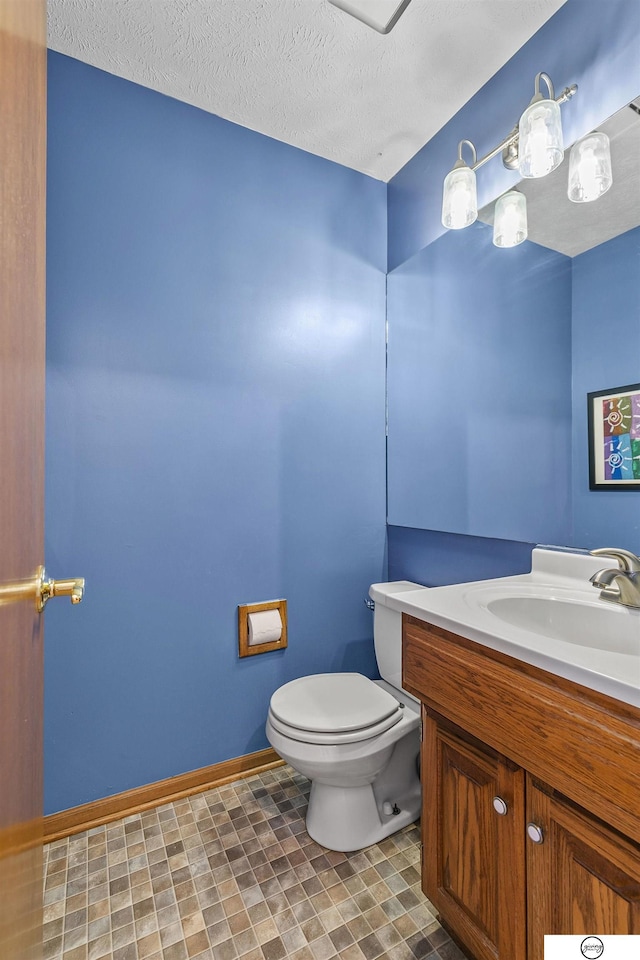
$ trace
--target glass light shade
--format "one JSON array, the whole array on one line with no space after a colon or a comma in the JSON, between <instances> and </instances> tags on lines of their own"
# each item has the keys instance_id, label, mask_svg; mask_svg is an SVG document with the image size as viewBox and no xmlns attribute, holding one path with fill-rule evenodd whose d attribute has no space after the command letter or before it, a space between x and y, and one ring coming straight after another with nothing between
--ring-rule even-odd
<instances>
[{"instance_id":1,"label":"glass light shade","mask_svg":"<svg viewBox=\"0 0 640 960\"><path fill-rule=\"evenodd\" d=\"M524 241L528 236L527 223L526 196L518 191L510 191L499 198L496 203L494 215L493 244L498 247L503 248L516 246Z\"/></svg>"},{"instance_id":2,"label":"glass light shade","mask_svg":"<svg viewBox=\"0 0 640 960\"><path fill-rule=\"evenodd\" d=\"M460 229L472 224L477 218L478 213L477 204L476 176L474 171L464 163L454 167L445 178L443 190L442 224L449 229Z\"/></svg>"},{"instance_id":3,"label":"glass light shade","mask_svg":"<svg viewBox=\"0 0 640 960\"><path fill-rule=\"evenodd\" d=\"M597 132L591 134L574 144L571 150L569 165L568 198L574 202L590 202L597 199L605 193L612 185L612 172L609 137L604 133Z\"/></svg>"},{"instance_id":4,"label":"glass light shade","mask_svg":"<svg viewBox=\"0 0 640 960\"><path fill-rule=\"evenodd\" d=\"M545 176L557 167L562 162L564 154L563 138L559 104L549 99L539 99L532 102L522 115L519 122L519 172L525 178L537 178Z\"/></svg>"}]
</instances>

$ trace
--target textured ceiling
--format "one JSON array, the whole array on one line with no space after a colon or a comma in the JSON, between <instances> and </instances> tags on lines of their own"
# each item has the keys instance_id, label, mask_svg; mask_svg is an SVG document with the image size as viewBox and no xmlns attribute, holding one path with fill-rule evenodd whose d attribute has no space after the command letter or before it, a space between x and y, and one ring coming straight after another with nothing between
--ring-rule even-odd
<instances>
[{"instance_id":1,"label":"textured ceiling","mask_svg":"<svg viewBox=\"0 0 640 960\"><path fill-rule=\"evenodd\" d=\"M531 36L560 7L565 0L413 0L389 35L383 36L324 0L48 0L49 46L55 50L218 115L239 124L387 182Z\"/></svg>"}]
</instances>

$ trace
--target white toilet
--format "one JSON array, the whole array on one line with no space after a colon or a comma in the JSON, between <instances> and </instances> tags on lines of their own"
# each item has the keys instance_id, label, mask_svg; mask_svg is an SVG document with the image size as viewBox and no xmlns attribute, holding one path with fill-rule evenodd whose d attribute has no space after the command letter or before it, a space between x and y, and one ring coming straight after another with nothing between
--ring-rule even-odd
<instances>
[{"instance_id":1,"label":"white toilet","mask_svg":"<svg viewBox=\"0 0 640 960\"><path fill-rule=\"evenodd\" d=\"M374 624L374 645L381 680L375 682L357 673L318 674L291 681L276 690L271 699L266 726L267 739L279 755L296 770L310 779L312 783L306 821L308 834L323 847L338 851L354 851L379 841L417 819L420 814L419 744L420 704L401 688L401 661L402 657L401 614L386 605L391 596L421 588L415 583L400 581L372 585L369 592L375 603Z\"/></svg>"}]
</instances>

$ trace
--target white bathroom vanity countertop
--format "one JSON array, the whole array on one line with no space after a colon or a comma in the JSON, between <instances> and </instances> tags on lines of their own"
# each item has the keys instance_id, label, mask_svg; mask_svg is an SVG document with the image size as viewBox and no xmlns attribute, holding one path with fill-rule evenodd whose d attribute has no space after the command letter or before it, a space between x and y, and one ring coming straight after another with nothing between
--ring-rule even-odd
<instances>
[{"instance_id":1,"label":"white bathroom vanity countertop","mask_svg":"<svg viewBox=\"0 0 640 960\"><path fill-rule=\"evenodd\" d=\"M421 587L406 581L371 586L370 595L375 602L422 620L619 700L640 708L640 610L600 599L599 592L588 580L598 570L616 565L615 560L553 549L537 548L533 552L531 574L431 588Z\"/></svg>"}]
</instances>

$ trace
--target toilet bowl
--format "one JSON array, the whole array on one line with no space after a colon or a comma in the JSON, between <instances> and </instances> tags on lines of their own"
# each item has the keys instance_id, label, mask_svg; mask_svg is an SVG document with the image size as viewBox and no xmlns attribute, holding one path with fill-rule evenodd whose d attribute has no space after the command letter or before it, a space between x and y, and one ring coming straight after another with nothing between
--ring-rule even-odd
<instances>
[{"instance_id":1,"label":"toilet bowl","mask_svg":"<svg viewBox=\"0 0 640 960\"><path fill-rule=\"evenodd\" d=\"M403 581L371 586L370 595L375 601L374 638L378 665L383 679L374 681L358 673L315 674L293 680L276 690L271 699L266 726L267 739L278 754L297 771L310 779L311 787L306 823L308 834L322 846L339 851L353 851L377 842L417 819L420 813L421 795L419 771L420 704L399 686L401 667L401 614L386 607L385 600L397 593L419 586Z\"/></svg>"}]
</instances>

